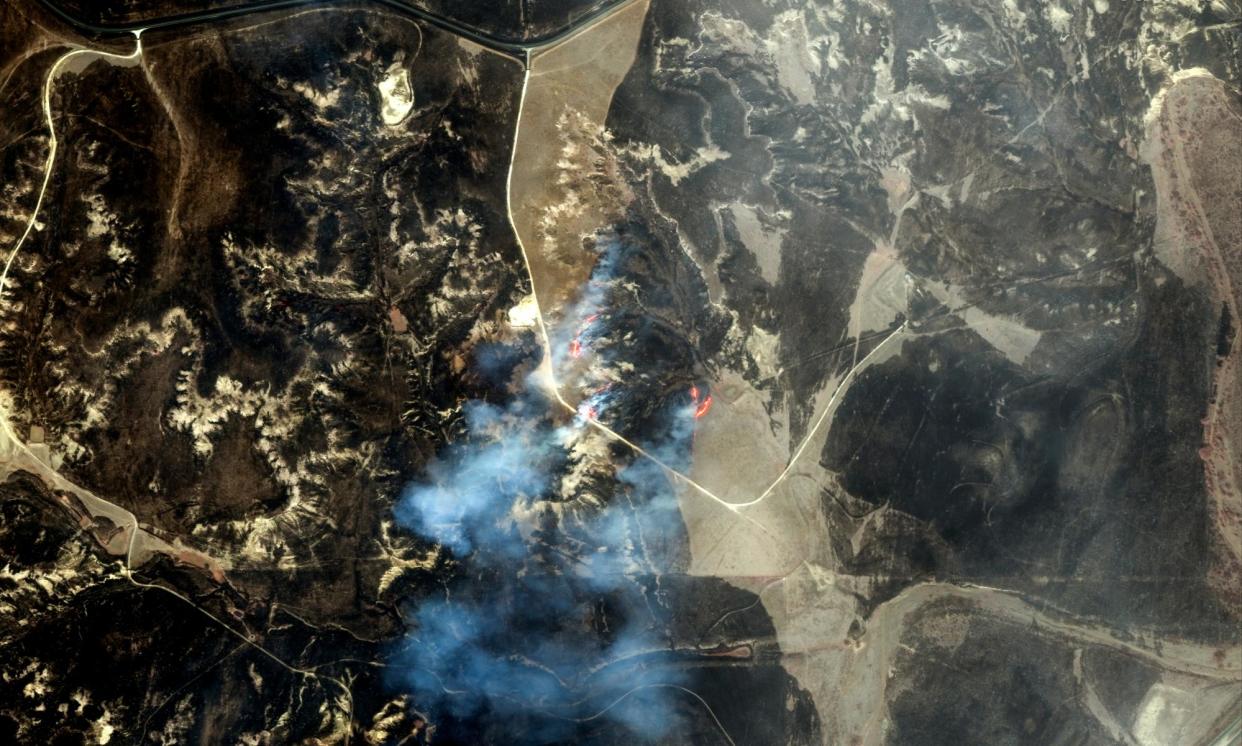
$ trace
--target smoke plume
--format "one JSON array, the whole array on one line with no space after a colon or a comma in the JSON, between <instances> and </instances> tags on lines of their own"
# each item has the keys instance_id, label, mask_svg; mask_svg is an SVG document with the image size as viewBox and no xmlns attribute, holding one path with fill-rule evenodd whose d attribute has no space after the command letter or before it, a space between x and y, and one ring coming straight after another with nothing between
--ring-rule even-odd
<instances>
[{"instance_id":1,"label":"smoke plume","mask_svg":"<svg viewBox=\"0 0 1242 746\"><path fill-rule=\"evenodd\" d=\"M676 500L663 469L617 443L595 423L607 422L677 469L688 465L698 399L688 394L692 365L687 342L640 310L632 263L642 257L642 246L611 230L596 237L598 260L589 283L558 328L551 330L552 355L563 384L582 392L578 414L565 413L529 376L536 360L522 360L515 346L493 345L475 350L480 379L494 383L508 379L502 399L469 401L462 408L466 437L447 446L406 490L395 513L402 525L452 551L461 571L440 596L422 600L408 612L411 630L400 651L403 679L419 706L446 730L507 743L564 741L622 726L634 736L656 739L675 726L676 687L682 682L668 631L668 611L658 576L681 560L685 540Z\"/></svg>"}]
</instances>

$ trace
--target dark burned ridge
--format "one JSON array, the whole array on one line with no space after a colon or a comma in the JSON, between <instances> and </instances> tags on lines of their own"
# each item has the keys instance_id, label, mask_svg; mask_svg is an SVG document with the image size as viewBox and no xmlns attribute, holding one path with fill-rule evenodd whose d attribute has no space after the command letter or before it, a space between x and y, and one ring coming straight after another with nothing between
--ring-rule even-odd
<instances>
[{"instance_id":1,"label":"dark burned ridge","mask_svg":"<svg viewBox=\"0 0 1242 746\"><path fill-rule=\"evenodd\" d=\"M97 25L66 11L57 0L34 0L43 7L87 36L107 37L133 33L142 30L171 29L223 21L258 13L314 6L343 6L377 4L414 17L419 20L527 64L530 51L561 41L628 5L633 0L611 0L548 34L526 39L487 33L475 28L419 8L401 0L260 0L231 7L151 18L137 23L109 25Z\"/></svg>"}]
</instances>

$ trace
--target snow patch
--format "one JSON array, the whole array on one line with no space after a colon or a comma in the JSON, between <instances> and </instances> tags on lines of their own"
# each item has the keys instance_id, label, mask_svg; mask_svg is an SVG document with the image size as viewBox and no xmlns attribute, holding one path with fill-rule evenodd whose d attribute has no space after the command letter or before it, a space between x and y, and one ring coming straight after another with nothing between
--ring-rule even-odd
<instances>
[{"instance_id":1,"label":"snow patch","mask_svg":"<svg viewBox=\"0 0 1242 746\"><path fill-rule=\"evenodd\" d=\"M330 91L319 91L306 82L298 81L291 86L294 91L300 94L306 99L320 109L326 109L336 105L339 101L341 93L339 88L328 90Z\"/></svg>"},{"instance_id":2,"label":"snow patch","mask_svg":"<svg viewBox=\"0 0 1242 746\"><path fill-rule=\"evenodd\" d=\"M522 300L508 311L507 316L510 326L517 328L532 328L537 325L540 315L539 308L534 295L530 294L522 298Z\"/></svg>"},{"instance_id":3,"label":"snow patch","mask_svg":"<svg viewBox=\"0 0 1242 746\"><path fill-rule=\"evenodd\" d=\"M387 126L394 126L404 121L414 107L414 96L409 76L409 71L398 60L388 67L377 86L381 99L381 119Z\"/></svg>"}]
</instances>

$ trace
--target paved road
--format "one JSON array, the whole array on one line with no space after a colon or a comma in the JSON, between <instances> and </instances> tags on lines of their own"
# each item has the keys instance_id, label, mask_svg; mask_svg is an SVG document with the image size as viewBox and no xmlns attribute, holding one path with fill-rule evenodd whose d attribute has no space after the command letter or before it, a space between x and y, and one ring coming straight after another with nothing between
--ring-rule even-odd
<instances>
[{"instance_id":1,"label":"paved road","mask_svg":"<svg viewBox=\"0 0 1242 746\"><path fill-rule=\"evenodd\" d=\"M140 22L111 25L98 25L80 18L64 9L54 0L36 0L42 7L80 31L93 36L112 36L131 33L141 30L158 30L206 24L258 13L320 5L325 6L352 4L342 0L260 0L229 7L146 19ZM513 57L525 63L529 52L555 44L629 5L632 0L613 0L550 34L530 39L519 39L484 33L472 27L414 6L401 0L365 0L396 10L500 53Z\"/></svg>"}]
</instances>

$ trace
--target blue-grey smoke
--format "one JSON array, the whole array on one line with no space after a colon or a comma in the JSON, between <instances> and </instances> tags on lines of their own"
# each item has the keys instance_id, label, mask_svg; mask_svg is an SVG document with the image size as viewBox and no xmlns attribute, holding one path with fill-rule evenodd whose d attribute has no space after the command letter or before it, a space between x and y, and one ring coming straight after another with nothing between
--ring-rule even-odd
<instances>
[{"instance_id":1,"label":"blue-grey smoke","mask_svg":"<svg viewBox=\"0 0 1242 746\"><path fill-rule=\"evenodd\" d=\"M453 550L460 555L468 554L480 544L489 551L514 549L512 532L505 527L507 511L520 500L537 497L547 492L551 476L564 454L558 451L557 435L545 427L526 424L532 415L527 398L518 398L504 408L481 401L471 401L462 406L469 441L451 445L445 454L428 464L426 482L408 488L397 510L398 520L421 535Z\"/></svg>"},{"instance_id":2,"label":"blue-grey smoke","mask_svg":"<svg viewBox=\"0 0 1242 746\"><path fill-rule=\"evenodd\" d=\"M409 611L411 631L400 652L400 671L419 708L467 737L514 744L564 742L587 730L618 723L640 738L658 739L677 724L671 686L681 681L657 577L676 561L684 540L680 515L666 474L658 465L612 443L591 424L591 418L649 434L639 440L665 462L679 469L688 466L695 410L680 381L690 377L685 341L671 345L669 333L627 303L618 273L633 247L613 234L603 234L598 243L600 256L590 283L562 330L554 331L554 345L583 344L590 364L572 383L583 387L584 405L577 417L559 417L555 406L517 372L500 403L473 400L462 407L466 436L445 448L403 495L395 512L400 524L450 550L460 566L459 578L438 597L422 601ZM494 343L475 352L480 377L495 386L520 355ZM637 362L655 375L633 375ZM569 362L562 350L553 359Z\"/></svg>"}]
</instances>

